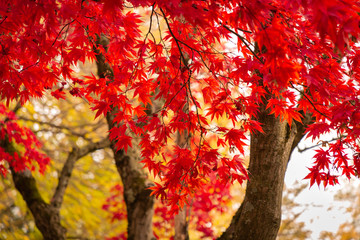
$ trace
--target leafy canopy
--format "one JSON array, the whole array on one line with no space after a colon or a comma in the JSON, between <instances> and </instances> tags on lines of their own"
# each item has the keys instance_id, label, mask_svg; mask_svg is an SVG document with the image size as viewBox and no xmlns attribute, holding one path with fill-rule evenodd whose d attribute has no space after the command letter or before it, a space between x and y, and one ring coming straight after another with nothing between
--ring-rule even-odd
<instances>
[{"instance_id":1,"label":"leafy canopy","mask_svg":"<svg viewBox=\"0 0 360 240\"><path fill-rule=\"evenodd\" d=\"M360 61L359 47L355 44L359 38L360 4L357 0L225 0L198 1L194 0L127 0L74 0L37 0L0 0L0 96L4 101L19 100L22 104L32 98L42 97L46 93L50 93L57 99L65 98L65 84L71 85L69 93L87 100L98 117L113 109L118 109L114 121L119 125L110 131L110 137L116 141L118 149L127 149L132 146L130 130L141 138L142 162L159 181L153 188L153 193L159 198L168 200L175 210L186 203L186 196L194 196L194 189L200 188L203 180L214 173L225 183L236 181L241 183L249 177L243 163L249 132L264 134L257 117L262 106L292 127L301 123L305 115L312 117L313 121L307 128L307 136L314 140L331 131L336 131L338 140L318 150L308 176L311 184L336 184L338 175L357 176L360 166L360 150L357 141L360 131L359 91ZM92 75L80 80L74 74L74 65L87 59L94 60L102 54L113 70L101 77ZM32 152L36 142L21 140L10 134L19 128L8 125L13 116L2 107L1 114L11 116L8 120L2 119L2 139L6 135ZM175 138L177 132L187 134L190 140L189 146L180 147L170 140ZM148 115L145 109L158 100L163 104L158 111ZM233 125L219 126L214 120L226 116ZM98 45L100 37L109 41L108 45ZM140 8L149 11L145 17L137 13ZM230 49L228 42L236 42L237 49ZM228 146L231 151L226 155L220 150ZM24 158L14 157L15 161L28 161ZM140 27L147 27L146 34L142 34ZM209 139L215 139L216 144L211 144ZM159 39L153 35L159 31Z\"/></svg>"}]
</instances>

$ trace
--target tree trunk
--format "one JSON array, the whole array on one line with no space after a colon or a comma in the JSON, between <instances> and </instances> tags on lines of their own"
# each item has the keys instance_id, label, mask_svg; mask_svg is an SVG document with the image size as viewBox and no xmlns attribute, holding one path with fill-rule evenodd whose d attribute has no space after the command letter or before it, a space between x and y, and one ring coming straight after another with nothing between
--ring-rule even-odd
<instances>
[{"instance_id":1,"label":"tree trunk","mask_svg":"<svg viewBox=\"0 0 360 240\"><path fill-rule=\"evenodd\" d=\"M150 195L152 191L147 188L150 186L147 182L147 178L142 168L140 161L140 153L139 144L133 143L133 148L129 148L126 154L123 149L117 150L113 140L111 143L111 149L113 150L116 167L121 177L124 188L124 199L127 207L128 233L128 240L147 240L154 239L152 227L152 220L154 209L154 197ZM113 120L114 114L109 112L107 116L108 125L110 130L114 125Z\"/></svg>"},{"instance_id":2,"label":"tree trunk","mask_svg":"<svg viewBox=\"0 0 360 240\"><path fill-rule=\"evenodd\" d=\"M66 229L61 225L60 220L60 215L58 209L51 205L45 202L40 194L36 185L36 181L29 170L25 170L20 172L15 172L11 167L11 172L14 183L17 190L19 191L31 212L34 218L36 226L42 234L45 240L65 240L66 236ZM0 142L2 147L4 148L7 153L13 154L15 150L11 143L6 139L2 139Z\"/></svg>"},{"instance_id":3,"label":"tree trunk","mask_svg":"<svg viewBox=\"0 0 360 240\"><path fill-rule=\"evenodd\" d=\"M60 215L58 209L51 205L45 202L41 196L37 188L35 180L31 174L30 170L26 170L22 172L17 172L11 171L13 179L15 186L22 196L33 216L37 227L43 236L45 240L66 240L66 229L61 225L60 220Z\"/></svg>"},{"instance_id":4,"label":"tree trunk","mask_svg":"<svg viewBox=\"0 0 360 240\"><path fill-rule=\"evenodd\" d=\"M36 179L32 175L31 171L27 170L16 172L10 167L13 180L15 187L22 196L33 216L37 227L45 240L65 240L67 231L61 224L60 217L60 210L65 192L69 182L76 161L90 153L102 148L109 147L110 143L107 138L97 142L92 142L80 148L76 147L70 152L61 172L58 184L50 204L44 201L40 193L36 183ZM0 145L8 154L14 154L16 150L11 142L10 143L7 137L0 139ZM14 112L22 106L18 103Z\"/></svg>"},{"instance_id":5,"label":"tree trunk","mask_svg":"<svg viewBox=\"0 0 360 240\"><path fill-rule=\"evenodd\" d=\"M184 208L181 210L179 212L174 218L175 226L175 233L174 240L189 240L188 229L188 222L186 218L188 205L184 205Z\"/></svg>"},{"instance_id":6,"label":"tree trunk","mask_svg":"<svg viewBox=\"0 0 360 240\"><path fill-rule=\"evenodd\" d=\"M114 154L114 158L117 170L122 180L124 191L124 198L127 209L128 231L128 240L149 240L154 239L152 227L152 220L154 209L155 196L150 196L151 193L150 186L147 182L147 177L142 168L140 156L140 150L139 143L135 143L135 138L132 143L133 148L129 148L126 154L123 149L116 149L116 141L111 141L111 148ZM102 78L106 76L110 79L114 78L112 67L105 61L105 56L99 53L99 51L95 50L96 53L98 76ZM106 117L109 129L110 129L116 126L113 120L118 109L114 108L108 112ZM101 45L106 49L109 42L107 38L102 34L97 40L97 43Z\"/></svg>"},{"instance_id":7,"label":"tree trunk","mask_svg":"<svg viewBox=\"0 0 360 240\"><path fill-rule=\"evenodd\" d=\"M262 124L263 129L265 133L258 133L251 135L250 152L249 175L244 201L234 216L230 225L219 239L224 240L247 240L251 239L256 240L275 240L281 223L281 213L282 195L285 173L290 156L292 152L303 136L306 123L310 121L310 116L304 119L303 124L299 123L293 123L291 129L286 121L282 122L269 113L269 109L265 109L266 102L260 109L258 121Z\"/></svg>"}]
</instances>

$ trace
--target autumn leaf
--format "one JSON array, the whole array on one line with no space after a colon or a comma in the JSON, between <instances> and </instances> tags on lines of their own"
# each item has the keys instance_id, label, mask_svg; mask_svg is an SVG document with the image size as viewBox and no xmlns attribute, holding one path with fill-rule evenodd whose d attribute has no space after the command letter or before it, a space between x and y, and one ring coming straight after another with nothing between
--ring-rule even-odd
<instances>
[{"instance_id":1,"label":"autumn leaf","mask_svg":"<svg viewBox=\"0 0 360 240\"><path fill-rule=\"evenodd\" d=\"M51 93L52 96L59 100L60 99L66 99L65 94L65 92L63 90L59 89L56 90L52 92Z\"/></svg>"}]
</instances>

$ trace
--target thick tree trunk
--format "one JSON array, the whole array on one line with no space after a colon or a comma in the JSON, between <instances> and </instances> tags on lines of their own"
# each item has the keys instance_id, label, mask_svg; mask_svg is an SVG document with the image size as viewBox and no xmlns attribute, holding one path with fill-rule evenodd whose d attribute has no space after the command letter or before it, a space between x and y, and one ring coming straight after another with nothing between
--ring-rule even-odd
<instances>
[{"instance_id":1,"label":"thick tree trunk","mask_svg":"<svg viewBox=\"0 0 360 240\"><path fill-rule=\"evenodd\" d=\"M187 207L189 207L185 205L183 209L174 217L175 227L175 231L174 240L189 240L188 227L188 222L186 217L187 215Z\"/></svg>"},{"instance_id":2,"label":"thick tree trunk","mask_svg":"<svg viewBox=\"0 0 360 240\"><path fill-rule=\"evenodd\" d=\"M122 180L124 191L124 198L127 209L128 231L128 240L149 240L154 239L152 227L152 220L154 209L154 196L150 196L151 190L147 189L151 186L147 182L147 177L142 168L140 156L140 150L139 143L137 143L133 140L133 148L128 149L126 154L123 149L116 149L116 141L111 141L111 148L114 154L115 165ZM107 77L111 80L113 77L113 71L111 66L106 61L104 56L95 50L96 52L98 75L100 77ZM109 129L115 127L114 119L117 109L115 108L108 112L106 117ZM109 41L103 34L96 42L101 45L106 49Z\"/></svg>"},{"instance_id":3,"label":"thick tree trunk","mask_svg":"<svg viewBox=\"0 0 360 240\"><path fill-rule=\"evenodd\" d=\"M117 150L114 141L111 144L111 149L113 150L116 167L121 177L124 188L124 198L127 209L128 231L128 240L147 240L154 239L152 227L152 220L154 209L154 197L150 195L152 191L148 189L147 178L142 169L140 161L140 153L139 144L133 143L133 148L129 148L126 154L123 149ZM107 115L108 124L110 129L114 127L113 120L114 115L110 111Z\"/></svg>"},{"instance_id":4,"label":"thick tree trunk","mask_svg":"<svg viewBox=\"0 0 360 240\"><path fill-rule=\"evenodd\" d=\"M224 240L250 240L272 240L276 239L281 220L281 213L282 195L285 173L290 156L292 152L303 136L305 127L299 123L294 123L290 129L286 122L282 122L273 115L269 115L269 111L263 105L260 111L258 120L262 125L265 134L259 133L251 135L249 174L249 180L247 184L246 193L243 203L234 216L230 225L219 239ZM311 118L305 118L304 123L308 121Z\"/></svg>"}]
</instances>

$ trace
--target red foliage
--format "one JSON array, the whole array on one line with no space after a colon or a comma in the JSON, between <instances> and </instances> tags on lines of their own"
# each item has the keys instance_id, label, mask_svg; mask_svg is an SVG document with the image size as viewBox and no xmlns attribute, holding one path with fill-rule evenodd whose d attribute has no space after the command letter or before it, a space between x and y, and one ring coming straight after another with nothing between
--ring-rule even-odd
<instances>
[{"instance_id":1,"label":"red foliage","mask_svg":"<svg viewBox=\"0 0 360 240\"><path fill-rule=\"evenodd\" d=\"M7 170L4 165L5 161L16 171L21 171L26 169L35 170L34 162L38 164L40 173L44 173L46 167L51 160L44 154L38 151L42 144L39 142L33 132L27 127L21 126L17 123L17 118L14 113L5 107L5 105L0 103L0 141L7 141L14 145L15 149L10 152L2 146L0 146L0 173L6 176Z\"/></svg>"},{"instance_id":2,"label":"red foliage","mask_svg":"<svg viewBox=\"0 0 360 240\"><path fill-rule=\"evenodd\" d=\"M214 223L212 216L216 216L216 214L229 211L228 206L231 199L230 188L231 184L222 182L214 173L210 175L209 183L205 184L202 184L202 188L197 191L193 196L187 207L187 214L189 221L189 226L195 226L195 230L201 233L201 238L216 238L213 227ZM169 206L161 201L156 201L154 213L156 217L153 223L154 227L154 235L158 238L166 239L170 237L168 233L174 228L174 217ZM126 221L126 212L125 203L123 197L123 187L120 185L115 185L111 190L111 195L108 197L103 205L103 210L108 211L111 222L116 221ZM126 239L126 233L123 232L115 237L105 238L108 240ZM162 234L168 234L165 236Z\"/></svg>"},{"instance_id":3,"label":"red foliage","mask_svg":"<svg viewBox=\"0 0 360 240\"><path fill-rule=\"evenodd\" d=\"M117 146L126 150L131 144L130 130L141 138L143 164L162 181L153 188L155 196L169 200L173 212L192 198L204 180L208 180L213 173L223 182L237 180L241 182L247 178L240 159L229 154L225 156L221 153L223 145L238 153L245 154L245 137L248 132L263 131L256 117L266 98L268 111L291 125L294 121L301 122L303 114L311 114L314 120L307 130L308 136L317 139L329 131L337 133L339 140L317 154L309 175L310 183L337 184L337 174L348 177L357 176L359 149L358 140L360 132L359 83L360 78L359 57L360 50L354 43L359 40L360 3L356 0L235 0L184 1L114 0L93 1L45 0L34 1L26 0L1 0L0 8L0 98L8 101L16 99L23 103L32 97L40 97L47 91L52 91L53 97L62 98L61 83L65 81L72 86L80 81L73 76L72 65L85 59L96 60L96 52L102 53L107 61L113 68L114 79L89 76L79 86L70 88L70 94L88 99L97 117L116 107L119 111L114 121L121 124L123 129L113 129L110 136L118 141ZM35 141L33 137L23 139L21 133L25 131L10 121L2 131L2 136L7 133L12 140L32 146L29 141ZM139 14L127 9L128 4L138 8L142 7L151 13L145 17L151 21L147 34L141 34L140 25L144 25ZM191 143L185 149L173 145L175 133L186 131L191 136ZM161 42L153 36L155 22L159 19L166 25L166 31L161 34ZM149 116L144 112L147 105L151 105L154 99L163 103L159 111ZM219 130L212 119L222 117L229 119L234 125ZM108 51L94 42L102 33L109 39ZM224 41L237 39L237 50L227 52ZM16 160L11 163L17 169L23 168L24 160ZM210 145L207 140L216 135L218 148ZM37 154L29 149L31 157ZM236 128L241 123L242 129ZM170 155L169 149L175 150Z\"/></svg>"}]
</instances>

